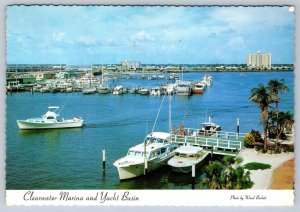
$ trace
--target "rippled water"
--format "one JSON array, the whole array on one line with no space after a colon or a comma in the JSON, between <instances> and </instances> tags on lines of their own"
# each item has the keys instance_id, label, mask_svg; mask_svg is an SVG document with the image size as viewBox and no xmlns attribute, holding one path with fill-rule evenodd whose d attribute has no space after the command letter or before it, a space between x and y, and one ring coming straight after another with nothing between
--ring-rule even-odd
<instances>
[{"instance_id":1,"label":"rippled water","mask_svg":"<svg viewBox=\"0 0 300 212\"><path fill-rule=\"evenodd\" d=\"M15 93L7 96L7 146L6 173L7 189L128 189L175 189L190 188L190 175L179 175L171 172L167 166L144 177L123 182L119 181L116 168L112 165L113 161L125 155L130 147L136 144L141 143L147 132L151 131L163 97L144 96L128 94L121 96L111 95L84 95L80 93L66 94ZM213 85L202 95L194 95L188 98L172 96L172 124L177 126L182 123L187 127L198 127L201 122L205 121L207 114L213 116L213 121L220 125L227 131L236 131L236 119L240 118L240 132L247 132L253 129L261 129L259 108L248 100L251 89L255 87L260 83L265 83L271 79L285 79L290 91L282 95L279 109L294 111L294 72L282 73L257 73L212 73L213 79ZM61 117L67 118L77 116L83 117L86 125L81 129L70 129L27 131L20 131L15 120L33 117L38 117L46 112L48 105L61 105L66 102L65 106L61 113ZM166 96L154 131L168 131L169 126L168 109L168 97ZM131 86L141 85L153 86L163 81L133 80L120 80L113 83ZM102 176L102 168L101 153L102 149L106 149L107 155L107 164L106 175ZM203 73L184 74L185 79L199 79L203 78ZM201 177L201 170L198 170L198 177Z\"/></svg>"}]
</instances>

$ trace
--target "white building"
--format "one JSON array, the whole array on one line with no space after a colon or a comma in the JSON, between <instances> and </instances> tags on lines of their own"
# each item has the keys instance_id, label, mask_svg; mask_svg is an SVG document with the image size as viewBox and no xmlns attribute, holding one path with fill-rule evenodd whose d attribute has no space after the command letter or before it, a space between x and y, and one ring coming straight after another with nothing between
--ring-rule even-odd
<instances>
[{"instance_id":1,"label":"white building","mask_svg":"<svg viewBox=\"0 0 300 212\"><path fill-rule=\"evenodd\" d=\"M271 53L260 53L260 51L259 51L255 54L250 54L248 55L247 66L251 68L264 69L271 69Z\"/></svg>"},{"instance_id":2,"label":"white building","mask_svg":"<svg viewBox=\"0 0 300 212\"><path fill-rule=\"evenodd\" d=\"M135 68L140 68L141 65L139 61L130 61L124 60L126 61L122 61L121 65L122 63L122 68L131 69L129 68L137 69Z\"/></svg>"}]
</instances>

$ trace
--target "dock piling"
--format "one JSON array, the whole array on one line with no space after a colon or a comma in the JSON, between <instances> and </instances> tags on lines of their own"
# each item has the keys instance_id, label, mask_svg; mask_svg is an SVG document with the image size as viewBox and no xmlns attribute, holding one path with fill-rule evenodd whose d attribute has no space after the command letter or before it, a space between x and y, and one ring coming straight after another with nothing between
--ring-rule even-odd
<instances>
[{"instance_id":1,"label":"dock piling","mask_svg":"<svg viewBox=\"0 0 300 212\"><path fill-rule=\"evenodd\" d=\"M240 132L239 125L239 118L237 118L237 138L239 138L239 130Z\"/></svg>"},{"instance_id":2,"label":"dock piling","mask_svg":"<svg viewBox=\"0 0 300 212\"><path fill-rule=\"evenodd\" d=\"M192 167L192 189L195 189L195 164L193 164Z\"/></svg>"},{"instance_id":3,"label":"dock piling","mask_svg":"<svg viewBox=\"0 0 300 212\"><path fill-rule=\"evenodd\" d=\"M105 165L106 161L106 157L105 150L104 148L102 151L102 159L103 171L103 175L105 175L106 163Z\"/></svg>"}]
</instances>

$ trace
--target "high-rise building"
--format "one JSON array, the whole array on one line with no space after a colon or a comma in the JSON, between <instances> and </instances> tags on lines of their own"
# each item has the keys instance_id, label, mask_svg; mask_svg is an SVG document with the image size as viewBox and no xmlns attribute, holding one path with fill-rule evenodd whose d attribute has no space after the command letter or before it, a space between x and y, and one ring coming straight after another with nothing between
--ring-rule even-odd
<instances>
[{"instance_id":1,"label":"high-rise building","mask_svg":"<svg viewBox=\"0 0 300 212\"><path fill-rule=\"evenodd\" d=\"M140 62L138 61L130 61L124 60L126 61L122 61L122 67L124 68L131 69L129 68L137 69L135 68L140 68Z\"/></svg>"},{"instance_id":2,"label":"high-rise building","mask_svg":"<svg viewBox=\"0 0 300 212\"><path fill-rule=\"evenodd\" d=\"M251 68L262 69L271 69L271 53L266 53L262 54L259 50L256 54L250 54L248 55L247 66Z\"/></svg>"}]
</instances>

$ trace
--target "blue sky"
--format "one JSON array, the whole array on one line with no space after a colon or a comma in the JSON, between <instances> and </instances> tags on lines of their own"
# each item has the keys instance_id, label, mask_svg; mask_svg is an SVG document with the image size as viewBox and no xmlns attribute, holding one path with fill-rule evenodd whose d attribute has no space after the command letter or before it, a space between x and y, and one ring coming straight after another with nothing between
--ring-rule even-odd
<instances>
[{"instance_id":1,"label":"blue sky","mask_svg":"<svg viewBox=\"0 0 300 212\"><path fill-rule=\"evenodd\" d=\"M123 60L138 60L145 64L153 63L198 64L217 64L246 63L246 55L258 51L272 53L272 63L294 63L294 13L289 11L289 7L146 7L80 6L7 6L7 26L6 30L7 46L7 64L108 64L119 63Z\"/></svg>"}]
</instances>

